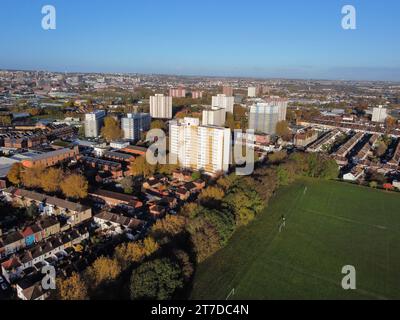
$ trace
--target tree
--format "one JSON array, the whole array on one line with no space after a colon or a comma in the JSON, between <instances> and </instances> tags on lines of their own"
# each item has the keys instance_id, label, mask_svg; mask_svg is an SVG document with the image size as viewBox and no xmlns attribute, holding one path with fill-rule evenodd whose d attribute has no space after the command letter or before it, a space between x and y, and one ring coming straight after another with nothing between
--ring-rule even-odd
<instances>
[{"instance_id":1,"label":"tree","mask_svg":"<svg viewBox=\"0 0 400 320\"><path fill-rule=\"evenodd\" d=\"M282 137L282 139L286 141L290 141L292 134L287 122L285 121L281 121L277 123L276 128L276 134L281 137Z\"/></svg>"},{"instance_id":2,"label":"tree","mask_svg":"<svg viewBox=\"0 0 400 320\"><path fill-rule=\"evenodd\" d=\"M168 176L172 175L172 174L179 166L176 164L159 164L157 167L157 172L161 174L167 175Z\"/></svg>"},{"instance_id":3,"label":"tree","mask_svg":"<svg viewBox=\"0 0 400 320\"><path fill-rule=\"evenodd\" d=\"M227 127L231 129L231 130L238 129L236 125L236 123L234 117L232 113L227 112L226 115L225 127Z\"/></svg>"},{"instance_id":4,"label":"tree","mask_svg":"<svg viewBox=\"0 0 400 320\"><path fill-rule=\"evenodd\" d=\"M85 283L78 274L74 272L70 278L64 279L57 279L57 295L60 300L86 300L88 297L86 284Z\"/></svg>"},{"instance_id":5,"label":"tree","mask_svg":"<svg viewBox=\"0 0 400 320\"><path fill-rule=\"evenodd\" d=\"M141 156L137 158L131 163L131 174L134 176L139 176L148 177L152 175L156 172L156 168L157 169L155 165L150 165L147 161L145 156Z\"/></svg>"},{"instance_id":6,"label":"tree","mask_svg":"<svg viewBox=\"0 0 400 320\"><path fill-rule=\"evenodd\" d=\"M287 158L287 152L284 150L280 151L278 151L273 153L268 156L268 161L271 163L276 164L280 163Z\"/></svg>"},{"instance_id":7,"label":"tree","mask_svg":"<svg viewBox=\"0 0 400 320\"><path fill-rule=\"evenodd\" d=\"M33 218L34 218L39 214L39 210L35 203L31 203L31 205L26 208L26 212L28 217L32 219Z\"/></svg>"},{"instance_id":8,"label":"tree","mask_svg":"<svg viewBox=\"0 0 400 320\"><path fill-rule=\"evenodd\" d=\"M129 177L131 176L127 177L126 177L121 180L120 183L126 194L131 194L133 191L134 185L134 181L133 177Z\"/></svg>"},{"instance_id":9,"label":"tree","mask_svg":"<svg viewBox=\"0 0 400 320\"><path fill-rule=\"evenodd\" d=\"M375 150L375 155L378 157L380 157L384 155L387 149L388 148L386 143L382 140L383 141L380 141L376 149Z\"/></svg>"},{"instance_id":10,"label":"tree","mask_svg":"<svg viewBox=\"0 0 400 320\"><path fill-rule=\"evenodd\" d=\"M394 118L390 116L388 116L385 121L387 131L389 132L395 128L397 123L397 120Z\"/></svg>"},{"instance_id":11,"label":"tree","mask_svg":"<svg viewBox=\"0 0 400 320\"><path fill-rule=\"evenodd\" d=\"M31 168L25 168L22 174L22 181L23 185L29 188L34 188L41 187L42 183L42 178L45 171L45 168L42 166L35 166Z\"/></svg>"},{"instance_id":12,"label":"tree","mask_svg":"<svg viewBox=\"0 0 400 320\"><path fill-rule=\"evenodd\" d=\"M192 173L192 176L191 176L194 181L195 181L201 178L201 173L197 171L196 171Z\"/></svg>"},{"instance_id":13,"label":"tree","mask_svg":"<svg viewBox=\"0 0 400 320\"><path fill-rule=\"evenodd\" d=\"M44 172L41 182L41 186L45 192L55 192L59 190L60 190L60 186L63 178L63 171L60 169L55 168L51 168Z\"/></svg>"},{"instance_id":14,"label":"tree","mask_svg":"<svg viewBox=\"0 0 400 320\"><path fill-rule=\"evenodd\" d=\"M224 190L218 187L217 187L212 186L208 187L202 191L199 197L199 199L202 203L206 203L215 200L222 200L225 195Z\"/></svg>"},{"instance_id":15,"label":"tree","mask_svg":"<svg viewBox=\"0 0 400 320\"><path fill-rule=\"evenodd\" d=\"M197 217L197 218L191 221L187 228L190 235L190 239L192 244L194 253L195 253L197 262L199 263L203 261L209 257L221 248L221 239L218 232L215 227L208 223L206 219L202 219L201 217Z\"/></svg>"},{"instance_id":16,"label":"tree","mask_svg":"<svg viewBox=\"0 0 400 320\"><path fill-rule=\"evenodd\" d=\"M156 221L151 230L151 234L157 239L160 239L164 237L173 237L183 232L186 224L186 218L182 216L170 215L168 215L164 218Z\"/></svg>"},{"instance_id":17,"label":"tree","mask_svg":"<svg viewBox=\"0 0 400 320\"><path fill-rule=\"evenodd\" d=\"M95 288L105 282L111 281L116 279L119 275L121 271L121 267L118 262L114 259L109 258L102 256L95 260L93 264L87 270L87 276L90 281L90 287Z\"/></svg>"},{"instance_id":18,"label":"tree","mask_svg":"<svg viewBox=\"0 0 400 320\"><path fill-rule=\"evenodd\" d=\"M4 116L0 116L0 124L3 125L11 125L12 121L12 119L11 115L2 115Z\"/></svg>"},{"instance_id":19,"label":"tree","mask_svg":"<svg viewBox=\"0 0 400 320\"><path fill-rule=\"evenodd\" d=\"M132 274L130 284L131 299L134 300L146 299L155 300L167 300L172 298L175 291L183 286L183 280L179 266L167 258L163 258L147 262L144 263L135 270Z\"/></svg>"},{"instance_id":20,"label":"tree","mask_svg":"<svg viewBox=\"0 0 400 320\"><path fill-rule=\"evenodd\" d=\"M377 188L378 187L378 183L375 181L371 181L369 184L370 187L373 188Z\"/></svg>"},{"instance_id":21,"label":"tree","mask_svg":"<svg viewBox=\"0 0 400 320\"><path fill-rule=\"evenodd\" d=\"M191 263L189 255L184 251L182 250L174 250L174 252L175 256L179 263L180 267L182 271L182 274L185 281L186 282L190 280L194 272L194 268L192 263Z\"/></svg>"},{"instance_id":22,"label":"tree","mask_svg":"<svg viewBox=\"0 0 400 320\"><path fill-rule=\"evenodd\" d=\"M73 174L68 176L61 182L61 189L65 196L69 198L78 199L82 199L86 197L88 193L88 183L85 177L82 176L77 174Z\"/></svg>"},{"instance_id":23,"label":"tree","mask_svg":"<svg viewBox=\"0 0 400 320\"><path fill-rule=\"evenodd\" d=\"M258 194L248 182L247 180L239 180L231 189L228 195L224 200L227 207L230 208L233 213L235 221L237 226L241 226L246 225L255 218L256 215L259 214L264 207L264 204L261 198Z\"/></svg>"},{"instance_id":24,"label":"tree","mask_svg":"<svg viewBox=\"0 0 400 320\"><path fill-rule=\"evenodd\" d=\"M8 173L7 178L9 181L10 182L15 185L19 185L22 181L22 179L23 167L21 163L14 163L10 169Z\"/></svg>"},{"instance_id":25,"label":"tree","mask_svg":"<svg viewBox=\"0 0 400 320\"><path fill-rule=\"evenodd\" d=\"M116 140L121 139L123 135L118 120L117 120L113 117L109 116L104 119L104 125L102 129L101 130L101 134L108 142Z\"/></svg>"},{"instance_id":26,"label":"tree","mask_svg":"<svg viewBox=\"0 0 400 320\"><path fill-rule=\"evenodd\" d=\"M121 244L116 248L114 256L118 262L120 266L124 269L128 268L133 263L141 262L145 257L149 257L159 249L158 243L151 237L146 237L143 241L139 241L132 243Z\"/></svg>"},{"instance_id":27,"label":"tree","mask_svg":"<svg viewBox=\"0 0 400 320\"><path fill-rule=\"evenodd\" d=\"M184 217L192 219L197 216L198 213L201 208L197 203L193 202L190 202L183 205L180 211L180 215L184 216Z\"/></svg>"},{"instance_id":28,"label":"tree","mask_svg":"<svg viewBox=\"0 0 400 320\"><path fill-rule=\"evenodd\" d=\"M164 121L160 120L155 120L151 122L151 129L160 129L164 131L166 130L166 125Z\"/></svg>"}]
</instances>

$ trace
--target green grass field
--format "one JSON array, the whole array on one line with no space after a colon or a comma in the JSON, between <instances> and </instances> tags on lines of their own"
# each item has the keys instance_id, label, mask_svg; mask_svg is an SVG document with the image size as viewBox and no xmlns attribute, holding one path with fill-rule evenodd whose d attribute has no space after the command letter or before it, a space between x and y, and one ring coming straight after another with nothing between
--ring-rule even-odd
<instances>
[{"instance_id":1,"label":"green grass field","mask_svg":"<svg viewBox=\"0 0 400 320\"><path fill-rule=\"evenodd\" d=\"M400 299L400 194L386 192L338 182L304 179L288 187L282 188L271 201L269 207L250 225L237 231L226 247L197 267L191 299L225 299L234 287L235 293L229 299ZM341 281L344 276L341 272L344 265L352 265L356 268L357 290L342 290ZM282 213L287 217L286 228L279 234L278 229Z\"/></svg>"}]
</instances>

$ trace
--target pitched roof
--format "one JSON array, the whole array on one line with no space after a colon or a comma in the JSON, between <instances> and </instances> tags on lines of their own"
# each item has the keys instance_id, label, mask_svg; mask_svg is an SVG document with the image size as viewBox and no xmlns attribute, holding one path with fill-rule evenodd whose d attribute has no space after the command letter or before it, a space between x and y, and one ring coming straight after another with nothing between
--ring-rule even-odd
<instances>
[{"instance_id":1,"label":"pitched roof","mask_svg":"<svg viewBox=\"0 0 400 320\"><path fill-rule=\"evenodd\" d=\"M70 201L62 199L55 197L49 196L45 194L40 193L23 189L17 189L13 192L10 192L16 196L23 197L40 202L44 202L48 204L73 211L80 212L87 210L89 207Z\"/></svg>"},{"instance_id":2,"label":"pitched roof","mask_svg":"<svg viewBox=\"0 0 400 320\"><path fill-rule=\"evenodd\" d=\"M23 239L24 239L24 236L18 231L7 234L8 235L3 236L3 242L6 247L8 245L14 243Z\"/></svg>"}]
</instances>

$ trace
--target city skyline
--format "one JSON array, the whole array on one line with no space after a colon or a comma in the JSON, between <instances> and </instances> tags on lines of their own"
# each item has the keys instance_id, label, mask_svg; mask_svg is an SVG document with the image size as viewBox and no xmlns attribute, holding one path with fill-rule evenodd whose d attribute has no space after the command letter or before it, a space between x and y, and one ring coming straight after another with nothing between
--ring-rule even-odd
<instances>
[{"instance_id":1,"label":"city skyline","mask_svg":"<svg viewBox=\"0 0 400 320\"><path fill-rule=\"evenodd\" d=\"M216 4L206 0L201 6L176 0L167 4L158 1L151 3L130 3L126 1L116 1L112 4L98 0L95 5L73 1L51 1L57 11L57 29L45 31L41 27L41 9L44 3L35 0L28 4L21 1L3 1L1 5L0 24L4 31L3 40L6 44L0 53L0 69L41 70L64 72L81 72L175 74L185 76L201 76L343 80L400 81L400 61L396 53L400 48L396 35L400 25L396 18L400 4L395 1L387 1L383 3L355 1L351 3L357 10L357 30L345 30L341 28L342 7L349 3L342 1L333 1L326 3L312 0L303 4L287 0L278 4L255 1L240 3L221 1Z\"/></svg>"}]
</instances>

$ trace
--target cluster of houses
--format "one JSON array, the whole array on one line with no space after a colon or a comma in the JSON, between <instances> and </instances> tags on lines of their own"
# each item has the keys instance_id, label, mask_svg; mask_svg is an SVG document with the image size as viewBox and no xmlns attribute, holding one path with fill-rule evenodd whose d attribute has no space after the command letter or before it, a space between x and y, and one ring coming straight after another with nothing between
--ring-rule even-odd
<instances>
[{"instance_id":1,"label":"cluster of houses","mask_svg":"<svg viewBox=\"0 0 400 320\"><path fill-rule=\"evenodd\" d=\"M2 200L15 207L24 208L35 208L35 214L29 221L21 222L16 226L1 230L0 225L0 259L1 275L21 300L35 300L46 299L49 295L49 291L44 290L41 285L43 266L54 266L58 274L65 276L72 273L65 270L81 271L75 264L76 260L85 259L88 265L87 251L91 256L95 256L102 243L108 243L114 245L119 241L134 241L145 234L152 223L168 214L175 214L184 203L194 200L207 183L189 170L177 169L170 176L157 174L142 181L141 190L136 190L135 195L119 192L121 179L130 175L130 166L137 157L146 155L147 148L116 142L111 146L102 146L88 147L74 142L55 145L50 148L34 148L51 139L63 135L68 136L72 132L66 131L64 124L52 127L40 128L32 128L33 135L26 131L21 135L30 137L29 143L19 143L18 148L24 149L15 160L21 163L24 168L39 166L46 168L61 165L68 165L69 170L80 172L83 168L96 172L96 180L90 184L88 196L79 203L40 191L13 186L6 187L6 179L1 180ZM3 168L3 179L14 162L7 161L7 167ZM106 241L88 241L95 235ZM38 134L40 136L46 133L36 144L32 142ZM115 241L107 242L112 237ZM99 242L99 248L95 247Z\"/></svg>"}]
</instances>

